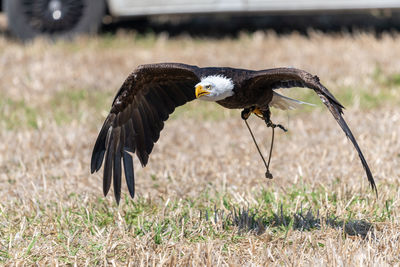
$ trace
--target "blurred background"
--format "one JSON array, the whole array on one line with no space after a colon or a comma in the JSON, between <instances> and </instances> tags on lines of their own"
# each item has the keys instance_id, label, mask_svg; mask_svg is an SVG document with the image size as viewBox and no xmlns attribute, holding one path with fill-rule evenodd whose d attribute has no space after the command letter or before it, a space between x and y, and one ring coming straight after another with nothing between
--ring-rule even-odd
<instances>
[{"instance_id":1,"label":"blurred background","mask_svg":"<svg viewBox=\"0 0 400 267\"><path fill-rule=\"evenodd\" d=\"M69 37L81 33L113 33L119 29L127 29L141 33L155 32L153 33L165 32L170 36L189 34L193 36L206 36L220 38L226 36L234 37L242 30L249 32L271 29L279 33L285 33L295 31L306 33L308 28L318 29L325 32L340 31L366 30L376 32L395 30L399 28L400 24L399 12L400 4L397 0L369 1L351 0L347 1L335 0L320 1L310 0L283 1L239 0L210 0L201 2L184 0L178 0L166 2L159 0L146 1L130 0L19 0L0 0L3 17L2 21L8 21L8 28L12 35L23 40L29 40L36 36L61 37Z\"/></svg>"},{"instance_id":2,"label":"blurred background","mask_svg":"<svg viewBox=\"0 0 400 267\"><path fill-rule=\"evenodd\" d=\"M192 265L270 265L368 265L372 261L378 266L392 265L399 262L400 202L400 59L400 1L394 0L289 0L208 0L204 1L176 0L2 0L0 18L0 265L102 265ZM138 65L156 62L179 62L201 66L226 66L251 69L261 69L289 66L303 69L320 77L321 81L346 108L344 115L369 164L378 186L379 199L370 189L357 154L329 112L311 89L294 88L280 93L317 105L291 111L272 110L273 121L289 128L288 133L276 132L271 168L275 179L265 180L263 165L238 111L224 109L215 104L195 101L178 108L167 121L145 169L134 158L136 195L132 201L123 182L123 199L117 207L111 193L105 198L102 194L102 172L90 175L90 155L99 130L109 111L113 97L125 79ZM212 214L229 213L247 208L263 230L257 235L252 229L239 233L237 221ZM271 133L259 119L250 117L249 121L265 155L269 148ZM369 221L375 230L365 227L360 232L360 221ZM305 225L295 228L297 218L304 218ZM313 211L306 216L299 214L304 210ZM352 232L344 226L351 222Z\"/></svg>"}]
</instances>

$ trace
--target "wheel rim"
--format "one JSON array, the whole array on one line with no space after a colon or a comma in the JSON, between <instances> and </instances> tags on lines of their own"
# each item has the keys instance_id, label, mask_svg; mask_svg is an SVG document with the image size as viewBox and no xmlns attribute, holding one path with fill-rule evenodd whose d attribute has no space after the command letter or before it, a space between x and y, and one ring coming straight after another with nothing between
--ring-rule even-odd
<instances>
[{"instance_id":1,"label":"wheel rim","mask_svg":"<svg viewBox=\"0 0 400 267\"><path fill-rule=\"evenodd\" d=\"M23 11L29 24L34 30L45 33L53 33L67 31L75 27L82 17L85 6L85 0L22 0Z\"/></svg>"}]
</instances>

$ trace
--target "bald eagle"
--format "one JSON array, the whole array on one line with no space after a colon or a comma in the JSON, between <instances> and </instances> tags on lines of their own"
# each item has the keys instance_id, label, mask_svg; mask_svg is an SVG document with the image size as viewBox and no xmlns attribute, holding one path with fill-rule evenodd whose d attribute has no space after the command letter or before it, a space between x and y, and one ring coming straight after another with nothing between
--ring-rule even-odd
<instances>
[{"instance_id":1,"label":"bald eagle","mask_svg":"<svg viewBox=\"0 0 400 267\"><path fill-rule=\"evenodd\" d=\"M155 142L159 139L160 133L164 126L164 122L177 107L196 99L215 102L226 108L233 109L242 109L242 117L245 121L253 112L264 120L268 126L277 126L270 121L270 107L289 109L303 102L280 95L275 90L280 88L303 87L313 89L332 114L357 151L371 187L377 192L375 182L368 165L353 135L342 116L343 107L335 97L320 83L319 78L305 71L293 68L277 68L256 71L252 70L223 67L208 67L204 68L178 63L143 64L139 66L124 82L114 98L111 109L101 129L93 149L91 160L91 173L100 170L104 157L103 192L106 196L113 180L115 197L118 204L120 199L121 189L122 159L128 189L132 199L135 193L133 160L131 154L135 152L143 168L146 165Z\"/></svg>"}]
</instances>

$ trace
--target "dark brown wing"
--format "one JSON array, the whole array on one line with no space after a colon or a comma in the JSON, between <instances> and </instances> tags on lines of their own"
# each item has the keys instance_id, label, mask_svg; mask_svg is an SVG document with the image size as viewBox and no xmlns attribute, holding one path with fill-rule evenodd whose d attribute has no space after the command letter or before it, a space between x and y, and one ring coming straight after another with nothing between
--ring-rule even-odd
<instances>
[{"instance_id":1,"label":"dark brown wing","mask_svg":"<svg viewBox=\"0 0 400 267\"><path fill-rule=\"evenodd\" d=\"M108 193L113 179L115 198L119 203L121 188L121 157L124 164L124 170L128 188L131 196L134 197L134 174L132 157L128 152L135 152L142 165L146 165L154 144L158 139L165 122L175 108L195 99L195 86L200 80L197 74L198 67L175 63L163 63L159 64L144 65L137 68L125 81L114 99L111 110L104 123L96 141L92 154L91 163L91 173L99 170L105 157L103 184L104 196Z\"/></svg>"},{"instance_id":2,"label":"dark brown wing","mask_svg":"<svg viewBox=\"0 0 400 267\"><path fill-rule=\"evenodd\" d=\"M342 116L344 107L338 101L320 82L318 77L302 70L291 68L276 68L278 69L273 69L258 71L254 72L247 81L248 89L253 85L258 87L261 83L266 88L274 89L296 87L303 87L312 89L316 92L332 114L342 129L353 144L358 153L362 164L366 172L368 180L373 190L377 193L377 189L372 174L366 161L350 129Z\"/></svg>"}]
</instances>

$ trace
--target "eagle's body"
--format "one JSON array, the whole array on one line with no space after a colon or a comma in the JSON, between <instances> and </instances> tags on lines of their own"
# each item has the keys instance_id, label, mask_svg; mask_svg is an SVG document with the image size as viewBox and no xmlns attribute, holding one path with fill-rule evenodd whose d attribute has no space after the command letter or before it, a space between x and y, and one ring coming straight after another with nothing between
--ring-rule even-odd
<instances>
[{"instance_id":1,"label":"eagle's body","mask_svg":"<svg viewBox=\"0 0 400 267\"><path fill-rule=\"evenodd\" d=\"M214 101L226 108L235 109L256 109L261 112L268 111L270 106L286 109L290 109L296 105L304 103L277 94L274 90L279 88L304 87L312 89L317 93L354 145L359 155L371 186L376 190L372 174L350 130L341 115L343 106L334 97L319 81L318 77L294 68L280 68L257 71L231 68L201 68L184 64L174 63L160 63L140 66L126 79L114 99L110 113L106 119L100 132L93 151L91 165L91 173L99 170L105 157L103 184L104 195L108 192L113 179L115 196L118 202L120 198L121 182L121 158L124 163L124 169L129 191L132 197L134 196L134 177L132 156L127 152L135 152L143 167L147 164L149 155L163 128L164 123L175 108L197 98L210 101Z\"/></svg>"}]
</instances>

